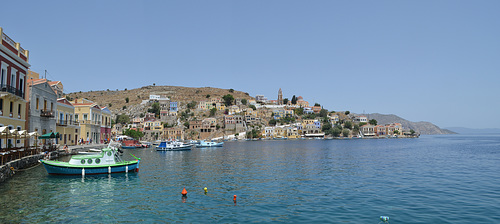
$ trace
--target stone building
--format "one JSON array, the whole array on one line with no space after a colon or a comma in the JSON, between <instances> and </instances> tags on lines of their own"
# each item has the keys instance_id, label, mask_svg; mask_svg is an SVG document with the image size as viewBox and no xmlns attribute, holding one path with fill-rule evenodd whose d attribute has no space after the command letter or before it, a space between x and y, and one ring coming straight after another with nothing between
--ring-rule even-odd
<instances>
[{"instance_id":1,"label":"stone building","mask_svg":"<svg viewBox=\"0 0 500 224\"><path fill-rule=\"evenodd\" d=\"M57 96L56 94L46 79L30 79L27 84L28 84L27 92L29 99L29 132L37 132L41 135L46 134L52 132L56 132L56 122L55 113L57 105ZM43 140L43 144L45 144L47 140ZM58 138L56 142L57 144L59 139Z\"/></svg>"}]
</instances>

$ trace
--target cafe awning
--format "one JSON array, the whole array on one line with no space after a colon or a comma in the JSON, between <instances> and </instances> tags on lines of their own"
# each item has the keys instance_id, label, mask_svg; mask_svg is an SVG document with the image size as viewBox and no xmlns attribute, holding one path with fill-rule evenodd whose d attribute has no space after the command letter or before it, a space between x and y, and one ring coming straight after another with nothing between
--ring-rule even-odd
<instances>
[{"instance_id":1,"label":"cafe awning","mask_svg":"<svg viewBox=\"0 0 500 224\"><path fill-rule=\"evenodd\" d=\"M45 134L38 137L38 139L46 139L55 138L59 138L59 133L57 132L51 132L46 134Z\"/></svg>"}]
</instances>

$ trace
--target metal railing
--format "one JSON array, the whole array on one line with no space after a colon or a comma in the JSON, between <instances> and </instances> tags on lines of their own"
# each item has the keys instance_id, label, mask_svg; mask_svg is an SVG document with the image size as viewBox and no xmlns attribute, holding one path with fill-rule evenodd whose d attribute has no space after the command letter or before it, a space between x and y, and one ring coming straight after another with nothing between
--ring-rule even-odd
<instances>
[{"instance_id":1,"label":"metal railing","mask_svg":"<svg viewBox=\"0 0 500 224\"><path fill-rule=\"evenodd\" d=\"M0 87L0 92L6 92L11 93L17 96L24 98L25 94L24 92L20 90L15 87L6 85L7 84L1 84Z\"/></svg>"},{"instance_id":2,"label":"metal railing","mask_svg":"<svg viewBox=\"0 0 500 224\"><path fill-rule=\"evenodd\" d=\"M40 116L43 117L54 117L54 112L50 110L42 109L40 112Z\"/></svg>"},{"instance_id":3,"label":"metal railing","mask_svg":"<svg viewBox=\"0 0 500 224\"><path fill-rule=\"evenodd\" d=\"M56 125L61 126L67 126L68 125L68 121L66 120L67 121L63 120L60 120L56 122Z\"/></svg>"},{"instance_id":4,"label":"metal railing","mask_svg":"<svg viewBox=\"0 0 500 224\"><path fill-rule=\"evenodd\" d=\"M13 47L15 48L15 41L14 41L4 33L2 35L2 39L6 41L8 43Z\"/></svg>"}]
</instances>

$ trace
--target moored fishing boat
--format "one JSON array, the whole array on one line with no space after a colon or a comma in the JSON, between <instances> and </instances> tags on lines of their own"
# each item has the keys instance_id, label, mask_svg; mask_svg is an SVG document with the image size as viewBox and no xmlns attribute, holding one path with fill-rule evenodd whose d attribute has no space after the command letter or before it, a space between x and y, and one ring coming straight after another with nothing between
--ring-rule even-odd
<instances>
[{"instance_id":1,"label":"moored fishing boat","mask_svg":"<svg viewBox=\"0 0 500 224\"><path fill-rule=\"evenodd\" d=\"M183 142L173 141L164 141L159 144L156 149L158 151L176 151L191 150L191 149L193 146L189 144L184 144Z\"/></svg>"},{"instance_id":2,"label":"moored fishing boat","mask_svg":"<svg viewBox=\"0 0 500 224\"><path fill-rule=\"evenodd\" d=\"M223 147L223 142L218 142L204 141L200 141L200 144L195 147L201 148L206 147Z\"/></svg>"},{"instance_id":3,"label":"moored fishing boat","mask_svg":"<svg viewBox=\"0 0 500 224\"><path fill-rule=\"evenodd\" d=\"M123 161L118 153L122 153L119 149L112 145L113 141L99 153L80 155L76 155L72 156L69 162L46 160L42 159L40 161L44 166L48 173L54 175L89 175L100 174L138 172L140 159L132 155L137 160L129 161Z\"/></svg>"}]
</instances>

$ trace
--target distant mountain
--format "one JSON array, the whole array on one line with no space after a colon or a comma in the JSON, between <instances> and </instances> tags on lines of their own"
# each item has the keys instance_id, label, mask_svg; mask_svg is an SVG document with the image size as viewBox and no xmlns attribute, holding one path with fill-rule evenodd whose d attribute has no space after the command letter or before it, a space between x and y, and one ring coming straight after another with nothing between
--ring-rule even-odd
<instances>
[{"instance_id":1,"label":"distant mountain","mask_svg":"<svg viewBox=\"0 0 500 224\"><path fill-rule=\"evenodd\" d=\"M500 134L500 129L498 128L477 129L476 129L460 127L450 127L446 129L459 133L460 134Z\"/></svg>"},{"instance_id":2,"label":"distant mountain","mask_svg":"<svg viewBox=\"0 0 500 224\"><path fill-rule=\"evenodd\" d=\"M372 114L364 114L369 120L373 119L377 120L378 124L380 124L401 123L404 129L412 129L419 133L423 135L428 135L451 134L457 134L456 132L445 129L442 129L435 125L429 122L422 122L424 121L416 122L412 122L404 119L396 115L388 114L390 115L374 113Z\"/></svg>"}]
</instances>

